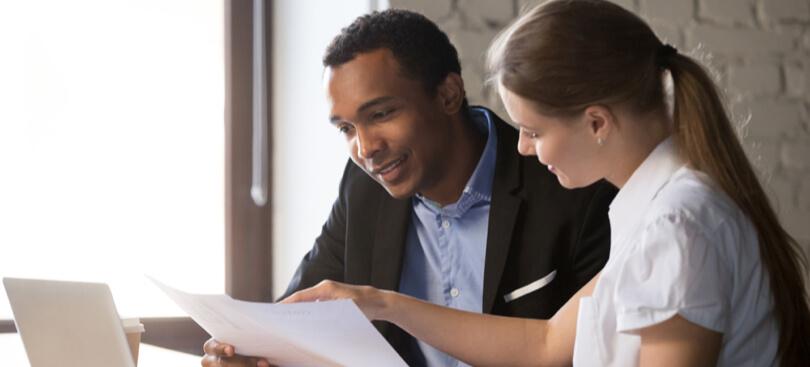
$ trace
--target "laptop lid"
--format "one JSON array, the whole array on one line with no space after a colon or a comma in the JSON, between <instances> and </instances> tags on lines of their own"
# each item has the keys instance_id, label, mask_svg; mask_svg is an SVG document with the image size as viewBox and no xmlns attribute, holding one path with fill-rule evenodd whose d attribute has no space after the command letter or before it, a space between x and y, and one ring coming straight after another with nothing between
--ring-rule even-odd
<instances>
[{"instance_id":1,"label":"laptop lid","mask_svg":"<svg viewBox=\"0 0 810 367\"><path fill-rule=\"evenodd\" d=\"M21 337L30 363L32 367L50 367L54 366L75 367L108 367L112 366L135 367L127 342L126 337L109 288L106 284L10 278L4 278L3 282L12 310L17 330Z\"/></svg>"}]
</instances>

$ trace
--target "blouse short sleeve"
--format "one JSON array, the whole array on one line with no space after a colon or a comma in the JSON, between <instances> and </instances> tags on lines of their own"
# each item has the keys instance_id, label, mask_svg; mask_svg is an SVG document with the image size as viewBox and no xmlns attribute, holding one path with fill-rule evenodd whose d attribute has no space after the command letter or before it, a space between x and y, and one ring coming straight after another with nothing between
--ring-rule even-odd
<instances>
[{"instance_id":1,"label":"blouse short sleeve","mask_svg":"<svg viewBox=\"0 0 810 367\"><path fill-rule=\"evenodd\" d=\"M646 224L635 244L627 249L626 262L618 272L614 290L614 298L617 314L617 331L635 333L640 329L660 323L678 315L693 323L714 331L724 333L728 330L732 274L723 260L721 243L716 240L725 237L714 234L685 212L677 212L659 216Z\"/></svg>"}]
</instances>

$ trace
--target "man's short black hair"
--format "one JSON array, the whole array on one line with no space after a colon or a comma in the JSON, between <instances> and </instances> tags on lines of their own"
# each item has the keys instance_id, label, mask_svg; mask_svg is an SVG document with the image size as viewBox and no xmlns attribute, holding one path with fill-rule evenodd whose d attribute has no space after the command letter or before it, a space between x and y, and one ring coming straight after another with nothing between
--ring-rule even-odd
<instances>
[{"instance_id":1,"label":"man's short black hair","mask_svg":"<svg viewBox=\"0 0 810 367\"><path fill-rule=\"evenodd\" d=\"M433 94L449 73L461 74L461 68L456 49L450 42L447 35L439 29L437 25L421 14L401 9L391 9L380 12L376 11L359 17L347 27L342 29L340 34L334 38L327 48L323 61L324 67L332 67L341 65L352 60L359 54L379 49L389 49L400 64L404 76L421 81L429 93ZM462 107L466 110L467 102L465 97Z\"/></svg>"}]
</instances>

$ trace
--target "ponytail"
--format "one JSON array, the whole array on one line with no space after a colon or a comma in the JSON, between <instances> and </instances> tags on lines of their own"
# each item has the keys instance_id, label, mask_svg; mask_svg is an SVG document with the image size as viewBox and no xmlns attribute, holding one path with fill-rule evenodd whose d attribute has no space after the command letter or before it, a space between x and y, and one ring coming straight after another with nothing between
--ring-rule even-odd
<instances>
[{"instance_id":1,"label":"ponytail","mask_svg":"<svg viewBox=\"0 0 810 367\"><path fill-rule=\"evenodd\" d=\"M810 352L810 316L807 294L801 273L806 263L798 244L780 224L755 173L742 148L714 83L705 70L697 63L688 57L677 53L668 53L663 64L670 70L674 85L674 120L675 138L681 154L696 169L708 174L750 219L757 230L761 260L767 272L773 298L774 312L779 328L779 340L778 355L782 366L798 366L807 364Z\"/></svg>"}]
</instances>

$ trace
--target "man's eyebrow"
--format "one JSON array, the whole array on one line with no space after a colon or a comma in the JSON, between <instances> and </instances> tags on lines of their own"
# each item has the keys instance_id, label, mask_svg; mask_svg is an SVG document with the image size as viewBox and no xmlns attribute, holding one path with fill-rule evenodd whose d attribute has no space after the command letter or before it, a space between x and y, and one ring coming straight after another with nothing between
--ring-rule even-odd
<instances>
[{"instance_id":1,"label":"man's eyebrow","mask_svg":"<svg viewBox=\"0 0 810 367\"><path fill-rule=\"evenodd\" d=\"M395 97L391 96L382 96L384 97L379 97L371 100L361 105L357 110L357 114L360 114L366 110L367 110L373 107L390 101L395 99Z\"/></svg>"},{"instance_id":2,"label":"man's eyebrow","mask_svg":"<svg viewBox=\"0 0 810 367\"><path fill-rule=\"evenodd\" d=\"M383 96L371 100L362 104L357 110L357 114L359 115L365 111L378 105L386 103L391 101L396 98L392 96ZM336 124L343 120L340 116L336 115L332 115L329 119L331 124Z\"/></svg>"}]
</instances>

